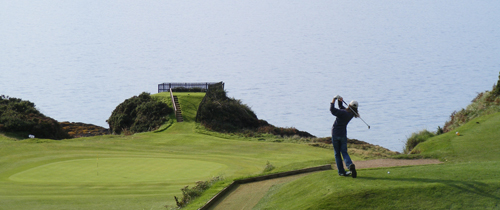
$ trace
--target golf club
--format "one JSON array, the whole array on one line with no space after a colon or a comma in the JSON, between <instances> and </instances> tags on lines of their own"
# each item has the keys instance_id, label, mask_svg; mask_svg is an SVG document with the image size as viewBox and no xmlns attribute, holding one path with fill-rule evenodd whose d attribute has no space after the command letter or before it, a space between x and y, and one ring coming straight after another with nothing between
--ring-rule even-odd
<instances>
[{"instance_id":1,"label":"golf club","mask_svg":"<svg viewBox=\"0 0 500 210\"><path fill-rule=\"evenodd\" d=\"M368 127L368 129L370 129L370 125L369 125L362 119L358 113L355 112L357 111L354 111L343 99L342 101L343 103L348 106L351 110L351 112L352 110L354 114L358 116L358 118L362 120Z\"/></svg>"}]
</instances>

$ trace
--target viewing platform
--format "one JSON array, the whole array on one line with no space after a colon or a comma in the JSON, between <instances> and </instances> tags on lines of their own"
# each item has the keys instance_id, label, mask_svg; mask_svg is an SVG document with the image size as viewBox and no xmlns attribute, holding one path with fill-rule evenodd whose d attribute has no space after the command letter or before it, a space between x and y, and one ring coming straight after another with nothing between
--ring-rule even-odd
<instances>
[{"instance_id":1,"label":"viewing platform","mask_svg":"<svg viewBox=\"0 0 500 210\"><path fill-rule=\"evenodd\" d=\"M197 89L199 88L201 92L206 92L208 89L210 85L218 84L216 83L211 83L207 82L205 83L166 83L158 84L158 93L165 92L169 92L171 88L173 92L176 92L176 90L189 89ZM222 86L224 89L224 84L222 81Z\"/></svg>"}]
</instances>

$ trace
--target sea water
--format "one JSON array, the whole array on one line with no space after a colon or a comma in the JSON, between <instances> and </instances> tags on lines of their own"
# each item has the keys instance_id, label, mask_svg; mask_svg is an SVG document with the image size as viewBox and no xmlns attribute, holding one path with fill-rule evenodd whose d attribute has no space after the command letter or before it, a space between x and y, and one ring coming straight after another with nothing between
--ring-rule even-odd
<instances>
[{"instance_id":1,"label":"sea water","mask_svg":"<svg viewBox=\"0 0 500 210\"><path fill-rule=\"evenodd\" d=\"M2 1L0 8L0 94L32 101L42 113L59 121L83 122L108 127L106 120L117 105L126 99L144 92L157 93L157 84L165 82L224 82L229 96L239 99L252 108L259 118L281 127L294 127L320 137L330 136L331 127L335 119L329 112L330 102L339 93L346 101L355 100L359 102L359 113L372 129L356 118L348 125L348 137L366 141L400 152L408 135L423 129L434 130L443 125L453 111L465 108L478 93L490 89L496 83L500 69L500 2L492 0L476 1L463 0L351 1L328 0L310 1L275 0L239 1L220 0L208 1L191 0L181 1L122 1L54 0L40 1Z\"/></svg>"}]
</instances>

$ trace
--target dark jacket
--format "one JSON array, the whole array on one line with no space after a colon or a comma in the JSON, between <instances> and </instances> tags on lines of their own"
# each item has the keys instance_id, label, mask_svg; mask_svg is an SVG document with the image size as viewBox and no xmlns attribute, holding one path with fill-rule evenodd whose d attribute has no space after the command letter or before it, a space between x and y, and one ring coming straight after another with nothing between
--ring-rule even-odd
<instances>
[{"instance_id":1,"label":"dark jacket","mask_svg":"<svg viewBox=\"0 0 500 210\"><path fill-rule=\"evenodd\" d=\"M346 111L341 101L337 101L340 109L335 108L335 102L331 103L330 111L336 118L332 128L332 136L339 137L347 137L347 126L350 121L354 116L354 113Z\"/></svg>"}]
</instances>

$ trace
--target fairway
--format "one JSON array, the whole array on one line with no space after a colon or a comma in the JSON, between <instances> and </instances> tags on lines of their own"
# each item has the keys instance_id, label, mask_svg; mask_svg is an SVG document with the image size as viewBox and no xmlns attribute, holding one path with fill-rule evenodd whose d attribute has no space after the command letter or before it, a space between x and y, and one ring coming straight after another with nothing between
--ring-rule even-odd
<instances>
[{"instance_id":1,"label":"fairway","mask_svg":"<svg viewBox=\"0 0 500 210\"><path fill-rule=\"evenodd\" d=\"M13 181L26 182L66 182L70 183L91 182L104 182L108 183L125 182L162 182L175 180L176 181L189 181L195 179L207 179L222 172L227 166L219 163L197 160L175 159L145 158L99 158L94 159L82 159L63 161L42 165L10 176L9 179Z\"/></svg>"}]
</instances>

